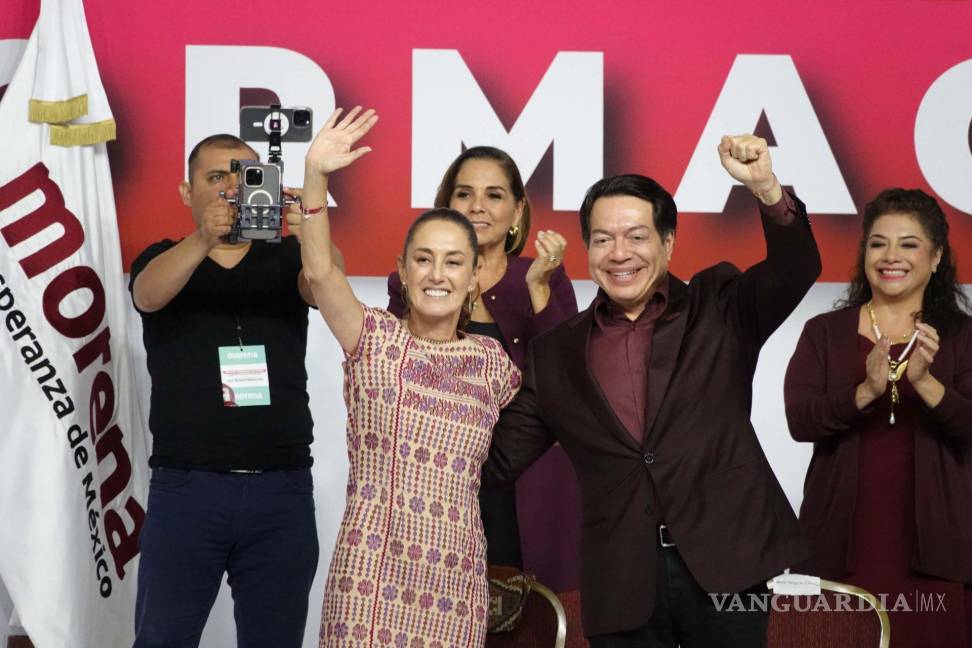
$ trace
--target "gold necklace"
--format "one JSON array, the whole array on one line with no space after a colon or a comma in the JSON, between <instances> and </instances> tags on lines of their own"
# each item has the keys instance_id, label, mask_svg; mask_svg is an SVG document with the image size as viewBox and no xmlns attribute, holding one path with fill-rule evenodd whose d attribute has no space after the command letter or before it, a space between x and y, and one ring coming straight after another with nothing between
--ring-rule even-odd
<instances>
[{"instance_id":1,"label":"gold necklace","mask_svg":"<svg viewBox=\"0 0 972 648\"><path fill-rule=\"evenodd\" d=\"M888 380L891 384L891 409L889 423L893 426L896 421L894 411L894 406L900 402L900 398L897 383L906 371L909 360L908 356L913 347L917 337L918 331L914 327L911 333L902 337L902 342L906 341L910 335L910 340L905 348L895 361L888 353L887 360L889 367ZM865 304L877 343L882 337L881 332L878 326L876 317L871 300Z\"/></svg>"},{"instance_id":2,"label":"gold necklace","mask_svg":"<svg viewBox=\"0 0 972 648\"><path fill-rule=\"evenodd\" d=\"M872 305L872 301L870 301L865 304L869 317L872 328L878 337L880 337L880 329L878 328L876 314ZM914 326L911 331L905 334L899 336L900 343L905 343L912 337L915 331Z\"/></svg>"}]
</instances>

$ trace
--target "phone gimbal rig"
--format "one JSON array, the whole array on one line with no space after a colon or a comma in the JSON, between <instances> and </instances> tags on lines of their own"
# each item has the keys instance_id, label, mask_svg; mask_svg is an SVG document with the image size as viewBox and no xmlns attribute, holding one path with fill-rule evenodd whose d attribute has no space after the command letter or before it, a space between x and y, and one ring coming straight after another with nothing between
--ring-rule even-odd
<instances>
[{"instance_id":1,"label":"phone gimbal rig","mask_svg":"<svg viewBox=\"0 0 972 648\"><path fill-rule=\"evenodd\" d=\"M280 242L284 208L298 201L283 194L283 169L281 137L281 105L275 104L270 106L270 113L267 125L269 140L268 164L262 164L257 160L231 160L230 170L238 176L237 191L235 197L226 197L225 192L220 192L220 196L237 209L237 218L225 240L234 244L240 239Z\"/></svg>"}]
</instances>

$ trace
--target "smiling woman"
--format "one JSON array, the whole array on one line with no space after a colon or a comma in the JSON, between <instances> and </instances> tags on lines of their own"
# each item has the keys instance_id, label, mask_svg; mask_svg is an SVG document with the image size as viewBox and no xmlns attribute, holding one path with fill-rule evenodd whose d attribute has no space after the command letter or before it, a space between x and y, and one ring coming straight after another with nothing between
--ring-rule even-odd
<instances>
[{"instance_id":1,"label":"smiling woman","mask_svg":"<svg viewBox=\"0 0 972 648\"><path fill-rule=\"evenodd\" d=\"M476 248L481 262L476 283L460 322L467 332L488 336L498 340L516 365L522 370L527 347L532 339L577 312L574 290L562 266L566 240L554 231L539 231L534 246L536 258L522 256L530 234L531 206L518 166L506 152L488 145L466 148L446 169L433 202L437 208L450 208L462 214L474 230ZM559 592L578 587L580 507L575 475L561 447L555 446L522 477L515 487L480 491L479 503L486 536L489 563L525 569ZM394 272L388 277L389 311L402 316L406 308L406 289L398 272Z\"/></svg>"},{"instance_id":2,"label":"smiling woman","mask_svg":"<svg viewBox=\"0 0 972 648\"><path fill-rule=\"evenodd\" d=\"M421 332L414 327L424 327L432 319L444 319L445 332L452 336L458 336L457 328L461 328L469 319L469 299L475 285L478 269L476 249L476 235L469 221L459 213L447 208L437 208L424 213L412 223L406 235L404 249L398 263L399 276L403 278L402 291L406 301L404 315L413 334L424 337L425 330ZM458 311L459 319L453 324L451 318Z\"/></svg>"},{"instance_id":3,"label":"smiling woman","mask_svg":"<svg viewBox=\"0 0 972 648\"><path fill-rule=\"evenodd\" d=\"M306 163L302 214L288 217L302 222L300 229L304 271L321 314L345 352L345 398L348 411L349 477L347 503L326 583L320 637L321 647L361 646L364 640L415 646L432 637L446 645L482 646L485 642L487 610L486 549L476 496L493 424L519 387L520 373L496 340L462 332L459 322L478 278L476 231L462 214L444 207L423 214L410 226L398 265L407 307L403 320L385 310L364 307L354 295L345 276L332 259L326 204L328 174L352 163L371 149L351 147L372 128L378 116L355 109L339 122L340 110L334 113L309 148Z\"/></svg>"},{"instance_id":4,"label":"smiling woman","mask_svg":"<svg viewBox=\"0 0 972 648\"><path fill-rule=\"evenodd\" d=\"M841 308L808 321L785 375L785 402L790 431L796 440L814 442L814 454L807 477L800 520L815 553L801 571L852 583L894 601L902 594L910 601L937 596L945 601L944 610L890 610L895 646L972 646L972 488L969 461L972 438L972 321L969 304L958 283L945 215L936 201L920 190L893 189L882 192L867 206L854 277Z\"/></svg>"}]
</instances>

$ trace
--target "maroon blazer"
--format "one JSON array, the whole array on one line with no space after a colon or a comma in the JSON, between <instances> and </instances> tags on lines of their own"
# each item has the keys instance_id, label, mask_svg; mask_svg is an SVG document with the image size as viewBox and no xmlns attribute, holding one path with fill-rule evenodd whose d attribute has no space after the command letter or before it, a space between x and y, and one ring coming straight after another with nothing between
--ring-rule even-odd
<instances>
[{"instance_id":1,"label":"maroon blazer","mask_svg":"<svg viewBox=\"0 0 972 648\"><path fill-rule=\"evenodd\" d=\"M813 457L806 478L799 520L810 541L814 556L799 569L828 578L837 579L854 569L849 549L856 501L859 453L859 438L854 425L861 415L855 404L855 387L865 379L865 368L857 353L859 312L856 306L823 314L808 320L788 366L784 388L788 425L794 440L814 443ZM963 317L959 326L941 337L940 348L929 371L945 386L945 395L937 407L926 410L915 430L915 515L917 530L917 552L911 565L914 570L952 581L972 583L972 470L970 464L972 445L972 317Z\"/></svg>"},{"instance_id":2,"label":"maroon blazer","mask_svg":"<svg viewBox=\"0 0 972 648\"><path fill-rule=\"evenodd\" d=\"M550 298L546 307L539 313L533 312L525 277L533 259L528 257L508 256L507 269L502 278L492 287L483 293L481 297L498 326L511 359L522 371L528 343L535 336L549 329L577 313L577 305L573 287L562 266L555 270L550 279ZM404 308L401 293L401 281L397 272L388 275L388 310L400 318Z\"/></svg>"},{"instance_id":3,"label":"maroon blazer","mask_svg":"<svg viewBox=\"0 0 972 648\"><path fill-rule=\"evenodd\" d=\"M648 623L654 606L659 521L664 519L694 577L709 592L738 592L776 574L809 554L795 516L762 451L750 421L753 376L761 345L794 309L820 273L820 258L807 220L802 216L786 227L762 217L768 258L743 272L726 262L700 272L686 285L672 277L668 305L654 325L644 442L640 446L619 422L588 368L586 350L594 314L591 307L532 342L520 393L502 413L484 469L484 480L492 485L510 481L557 440L575 465L583 500L582 573L583 624L586 635L624 631Z\"/></svg>"}]
</instances>

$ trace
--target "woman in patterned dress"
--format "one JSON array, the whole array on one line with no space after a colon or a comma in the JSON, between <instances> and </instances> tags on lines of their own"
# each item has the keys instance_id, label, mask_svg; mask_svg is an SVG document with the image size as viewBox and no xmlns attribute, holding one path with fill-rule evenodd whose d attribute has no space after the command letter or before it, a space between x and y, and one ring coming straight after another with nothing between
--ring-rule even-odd
<instances>
[{"instance_id":1,"label":"woman in patterned dress","mask_svg":"<svg viewBox=\"0 0 972 648\"><path fill-rule=\"evenodd\" d=\"M477 283L476 233L465 217L451 209L435 209L420 216L409 229L398 265L408 300L408 315L402 321L385 310L365 307L357 300L343 272L332 262L326 206L327 176L368 152L369 147L351 148L376 123L377 115L355 108L344 119L335 111L308 150L302 201L302 255L304 271L322 316L346 354L345 375L350 470L347 505L325 587L320 646L394 646L398 648L480 648L485 642L487 595L484 538L477 500L481 468L500 409L511 400L519 385L520 374L496 340L459 331L460 314Z\"/></svg>"},{"instance_id":2,"label":"woman in patterned dress","mask_svg":"<svg viewBox=\"0 0 972 648\"><path fill-rule=\"evenodd\" d=\"M578 313L574 291L562 264L567 241L553 230L538 230L533 244L535 259L522 254L526 249L531 227L531 204L517 164L505 151L489 146L473 146L462 151L446 169L434 199L434 207L449 207L463 213L475 227L481 264L466 331L496 338L522 371L531 339ZM563 449L557 443L526 471L512 487L479 491L479 504L487 541L487 560L490 565L505 565L527 570L554 591L567 591L579 587L580 496L573 468ZM388 275L388 310L400 316L405 308L398 271Z\"/></svg>"}]
</instances>

